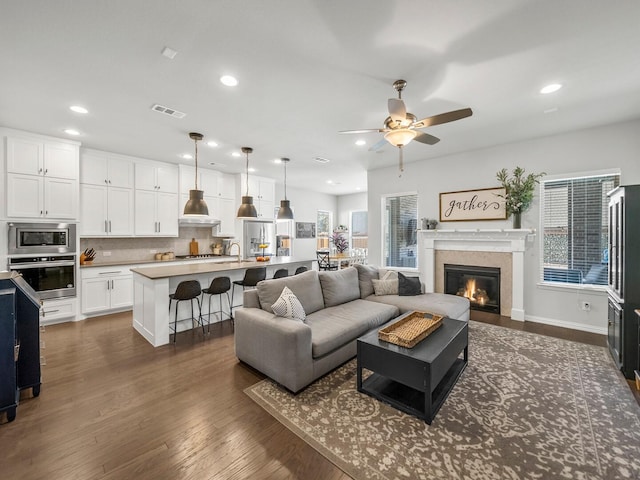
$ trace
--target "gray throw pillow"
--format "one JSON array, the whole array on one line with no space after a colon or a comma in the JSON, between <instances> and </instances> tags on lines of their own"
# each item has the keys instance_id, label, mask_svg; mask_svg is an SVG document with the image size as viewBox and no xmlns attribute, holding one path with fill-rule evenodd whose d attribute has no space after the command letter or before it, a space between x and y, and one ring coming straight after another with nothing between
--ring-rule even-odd
<instances>
[{"instance_id":1,"label":"gray throw pillow","mask_svg":"<svg viewBox=\"0 0 640 480\"><path fill-rule=\"evenodd\" d=\"M421 294L421 285L419 277L407 277L400 272L398 272L398 296L413 296Z\"/></svg>"},{"instance_id":2,"label":"gray throw pillow","mask_svg":"<svg viewBox=\"0 0 640 480\"><path fill-rule=\"evenodd\" d=\"M348 268L335 271L320 271L318 275L322 289L325 307L329 307L342 304L360 298L360 293L357 269L348 266Z\"/></svg>"},{"instance_id":3,"label":"gray throw pillow","mask_svg":"<svg viewBox=\"0 0 640 480\"><path fill-rule=\"evenodd\" d=\"M378 279L378 268L374 266L367 265L355 264L354 266L358 272L358 276L360 292L360 298L364 299L369 296L374 294L374 288L372 282L373 279Z\"/></svg>"}]
</instances>

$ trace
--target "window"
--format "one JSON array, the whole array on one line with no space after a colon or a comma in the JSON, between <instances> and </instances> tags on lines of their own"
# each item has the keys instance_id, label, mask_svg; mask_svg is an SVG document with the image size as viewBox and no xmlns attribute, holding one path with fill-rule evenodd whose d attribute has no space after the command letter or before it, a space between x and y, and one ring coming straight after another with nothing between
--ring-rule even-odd
<instances>
[{"instance_id":1,"label":"window","mask_svg":"<svg viewBox=\"0 0 640 480\"><path fill-rule=\"evenodd\" d=\"M405 194L401 195L384 197L383 214L383 245L384 265L391 267L417 267L417 202L418 196L414 194Z\"/></svg>"},{"instance_id":2,"label":"window","mask_svg":"<svg viewBox=\"0 0 640 480\"><path fill-rule=\"evenodd\" d=\"M351 214L351 224L350 228L351 236L351 246L355 249L368 249L368 211L353 211Z\"/></svg>"},{"instance_id":3,"label":"window","mask_svg":"<svg viewBox=\"0 0 640 480\"><path fill-rule=\"evenodd\" d=\"M317 235L317 250L325 249L329 250L329 236L332 230L331 212L327 211L319 210L317 212L317 223L316 227Z\"/></svg>"},{"instance_id":4,"label":"window","mask_svg":"<svg viewBox=\"0 0 640 480\"><path fill-rule=\"evenodd\" d=\"M610 174L555 180L542 181L542 237L541 275L544 282L575 284L606 285L608 264L607 193L619 184L619 174Z\"/></svg>"}]
</instances>

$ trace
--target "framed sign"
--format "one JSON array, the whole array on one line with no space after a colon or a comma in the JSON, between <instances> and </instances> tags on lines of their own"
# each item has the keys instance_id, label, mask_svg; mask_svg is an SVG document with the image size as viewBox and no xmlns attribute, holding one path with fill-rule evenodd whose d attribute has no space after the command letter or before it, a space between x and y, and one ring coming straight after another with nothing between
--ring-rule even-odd
<instances>
[{"instance_id":1,"label":"framed sign","mask_svg":"<svg viewBox=\"0 0 640 480\"><path fill-rule=\"evenodd\" d=\"M506 191L503 187L440 193L440 222L455 221L496 220L503 220L507 218L504 198L498 195L505 195Z\"/></svg>"},{"instance_id":2,"label":"framed sign","mask_svg":"<svg viewBox=\"0 0 640 480\"><path fill-rule=\"evenodd\" d=\"M316 238L316 224L312 222L296 222L296 238L300 239L303 238Z\"/></svg>"}]
</instances>

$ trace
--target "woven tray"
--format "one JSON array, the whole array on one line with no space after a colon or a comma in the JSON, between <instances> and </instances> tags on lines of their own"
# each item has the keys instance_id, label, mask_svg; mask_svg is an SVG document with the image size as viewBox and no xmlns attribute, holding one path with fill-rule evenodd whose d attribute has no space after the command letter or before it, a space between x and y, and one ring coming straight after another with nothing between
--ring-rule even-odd
<instances>
[{"instance_id":1,"label":"woven tray","mask_svg":"<svg viewBox=\"0 0 640 480\"><path fill-rule=\"evenodd\" d=\"M378 339L404 347L412 348L434 331L442 325L443 316L428 312L414 311L402 319L378 331Z\"/></svg>"}]
</instances>

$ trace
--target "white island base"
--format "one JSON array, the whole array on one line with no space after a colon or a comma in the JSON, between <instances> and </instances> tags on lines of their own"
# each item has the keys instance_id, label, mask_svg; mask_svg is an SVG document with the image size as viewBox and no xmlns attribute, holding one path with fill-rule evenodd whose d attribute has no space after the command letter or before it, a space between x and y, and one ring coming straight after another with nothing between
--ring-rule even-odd
<instances>
[{"instance_id":1,"label":"white island base","mask_svg":"<svg viewBox=\"0 0 640 480\"><path fill-rule=\"evenodd\" d=\"M228 276L233 281L242 279L247 268L263 266L267 268L266 279L271 279L278 268L287 268L292 276L297 267L304 266L311 270L313 264L313 260L290 257L277 257L268 262L245 261L241 262L216 263L208 262L188 264L138 268L132 269L134 287L133 328L155 347L170 344L170 323L174 322L175 302L170 315L169 308L169 294L174 292L180 282L187 280L198 280L203 288L208 287L214 277ZM190 302L182 301L178 311L178 331L192 329ZM214 314L219 310L219 295L211 299L211 322L220 321ZM242 288L237 286L232 304L242 304ZM203 315L208 315L208 296L204 297ZM200 314L194 301L194 314L196 318ZM223 311L228 311L227 301L223 300Z\"/></svg>"}]
</instances>

